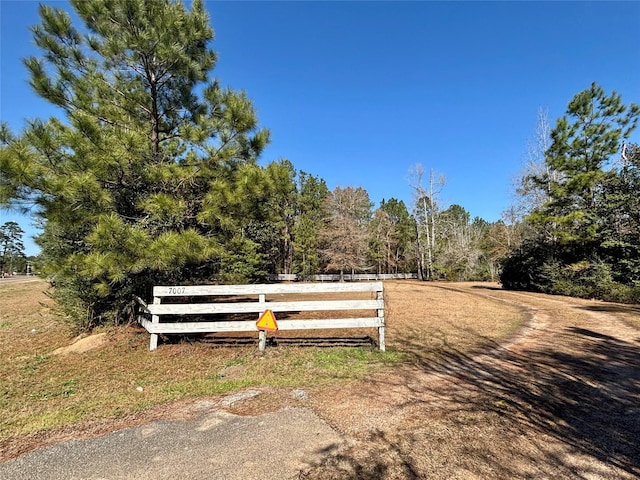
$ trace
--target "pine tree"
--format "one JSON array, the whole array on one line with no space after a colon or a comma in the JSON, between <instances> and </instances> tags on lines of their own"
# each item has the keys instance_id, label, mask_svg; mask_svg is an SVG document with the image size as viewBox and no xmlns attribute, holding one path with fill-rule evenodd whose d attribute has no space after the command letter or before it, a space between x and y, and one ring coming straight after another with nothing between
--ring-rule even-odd
<instances>
[{"instance_id":1,"label":"pine tree","mask_svg":"<svg viewBox=\"0 0 640 480\"><path fill-rule=\"evenodd\" d=\"M299 172L297 189L298 195L296 216L293 228L293 237L292 241L294 250L293 267L293 272L298 274L302 279L308 279L322 270L320 256L321 242L319 232L324 228L326 220L324 216L323 207L329 191L324 180L305 172Z\"/></svg>"},{"instance_id":2,"label":"pine tree","mask_svg":"<svg viewBox=\"0 0 640 480\"><path fill-rule=\"evenodd\" d=\"M534 181L548 192L547 202L532 212L527 221L537 228L537 234L532 234L504 261L501 280L506 288L532 289L545 292L622 301L635 301L639 298L640 266L637 259L640 249L637 192L638 185L637 160L632 149L627 154L625 145L640 118L640 106L633 104L625 105L615 91L608 95L595 82L590 88L575 95L569 104L565 115L559 119L551 133L552 142L545 155L546 164L555 175L541 174ZM622 153L622 164L618 161Z\"/></svg>"},{"instance_id":3,"label":"pine tree","mask_svg":"<svg viewBox=\"0 0 640 480\"><path fill-rule=\"evenodd\" d=\"M298 195L296 183L296 171L292 163L286 159L278 162L271 162L266 168L266 173L269 180L270 196L267 204L269 220L266 224L272 240L266 244L270 261L270 271L276 273L290 274L292 268L294 252L293 238L296 215L298 208Z\"/></svg>"},{"instance_id":4,"label":"pine tree","mask_svg":"<svg viewBox=\"0 0 640 480\"><path fill-rule=\"evenodd\" d=\"M414 267L414 258L410 256L414 251L416 225L409 214L406 206L403 201L392 198L387 201L383 199L379 207L375 212L371 223L370 254L373 260L378 266L377 273L387 273L410 272Z\"/></svg>"},{"instance_id":5,"label":"pine tree","mask_svg":"<svg viewBox=\"0 0 640 480\"><path fill-rule=\"evenodd\" d=\"M255 162L270 137L268 131L259 129L253 108L245 93L233 91L208 78L217 56L208 46L214 35L202 0L194 0L189 11L182 3L168 0L74 0L70 1L83 26L77 29L66 12L43 5L40 9L41 23L31 30L42 55L24 60L36 93L60 109L60 117L31 121L20 136L14 137L5 126L2 130L0 201L6 204L35 203L37 215L45 220L44 232L40 238L44 273L54 278L58 299L86 326L106 321L121 321L130 319L133 294L148 296L151 284L195 282L204 278L220 279L229 273L246 280L259 273L262 260L257 246L245 233L253 214L248 205L261 195L260 187L251 185L252 180L264 176ZM240 221L232 217L240 212L246 216Z\"/></svg>"},{"instance_id":6,"label":"pine tree","mask_svg":"<svg viewBox=\"0 0 640 480\"><path fill-rule=\"evenodd\" d=\"M11 274L16 268L18 259L25 258L24 244L22 239L24 232L18 223L11 221L3 224L0 228L0 276L7 273Z\"/></svg>"},{"instance_id":7,"label":"pine tree","mask_svg":"<svg viewBox=\"0 0 640 480\"><path fill-rule=\"evenodd\" d=\"M550 200L539 210L533 213L530 219L535 223L553 225L556 238L563 242L577 242L584 245L595 240L599 223L596 207L599 193L614 155L620 152L621 146L635 128L640 116L640 107L634 104L624 105L620 96L615 91L607 95L603 88L594 83L590 88L576 94L569 104L565 115L559 119L551 133L551 144L545 155L547 164L551 170L557 173L556 177L544 176L538 179L539 183L546 186Z\"/></svg>"}]
</instances>

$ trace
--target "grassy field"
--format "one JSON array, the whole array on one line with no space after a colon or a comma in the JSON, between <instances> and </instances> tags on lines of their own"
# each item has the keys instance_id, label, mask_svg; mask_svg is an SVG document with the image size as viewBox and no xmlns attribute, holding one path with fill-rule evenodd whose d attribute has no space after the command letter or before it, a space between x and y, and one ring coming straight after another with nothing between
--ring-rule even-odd
<instances>
[{"instance_id":1,"label":"grassy field","mask_svg":"<svg viewBox=\"0 0 640 480\"><path fill-rule=\"evenodd\" d=\"M417 359L429 359L450 348L470 352L511 335L523 322L525 314L515 307L470 301L467 295L455 309L449 308L457 293L426 289L420 282L385 282L387 333L387 352L378 352L374 344L351 347L302 346L292 342L259 352L256 345L186 341L161 345L156 352L148 352L149 333L136 326L103 329L93 334L105 333L99 346L84 353L56 354L56 349L71 344L74 340L70 324L55 313L52 302L46 295L47 283L35 279L29 282L0 285L0 339L0 447L9 440L49 431L89 420L121 418L162 404L191 398L216 395L248 387L297 388L315 388L363 379L371 372L389 370Z\"/></svg>"}]
</instances>

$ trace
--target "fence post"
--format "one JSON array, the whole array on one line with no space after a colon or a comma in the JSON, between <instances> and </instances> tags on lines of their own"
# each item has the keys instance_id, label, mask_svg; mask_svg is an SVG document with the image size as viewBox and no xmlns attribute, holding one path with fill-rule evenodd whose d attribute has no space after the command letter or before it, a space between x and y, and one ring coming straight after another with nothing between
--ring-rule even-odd
<instances>
[{"instance_id":1,"label":"fence post","mask_svg":"<svg viewBox=\"0 0 640 480\"><path fill-rule=\"evenodd\" d=\"M158 341L158 334L152 333L150 336L150 351L157 349ZM159 323L159 316L157 315L152 315L152 323L156 324ZM154 297L153 302L153 304L159 304L162 302L161 301L160 297Z\"/></svg>"},{"instance_id":2,"label":"fence post","mask_svg":"<svg viewBox=\"0 0 640 480\"><path fill-rule=\"evenodd\" d=\"M266 330L260 330L259 333L259 351L263 352L266 348L267 334Z\"/></svg>"},{"instance_id":3,"label":"fence post","mask_svg":"<svg viewBox=\"0 0 640 480\"><path fill-rule=\"evenodd\" d=\"M267 331L265 330L260 330L259 333L259 351L263 352L266 348L267 335ZM266 305L264 305L266 302L266 295L264 294L259 294L259 303L262 304L263 308L262 313L259 315L262 315L266 309Z\"/></svg>"},{"instance_id":4,"label":"fence post","mask_svg":"<svg viewBox=\"0 0 640 480\"><path fill-rule=\"evenodd\" d=\"M377 316L382 318L382 325L378 328L379 338L379 347L380 351L385 351L385 335L384 328L385 330L384 323L384 309L377 309ZM376 296L377 300L384 300L383 291L377 291Z\"/></svg>"}]
</instances>

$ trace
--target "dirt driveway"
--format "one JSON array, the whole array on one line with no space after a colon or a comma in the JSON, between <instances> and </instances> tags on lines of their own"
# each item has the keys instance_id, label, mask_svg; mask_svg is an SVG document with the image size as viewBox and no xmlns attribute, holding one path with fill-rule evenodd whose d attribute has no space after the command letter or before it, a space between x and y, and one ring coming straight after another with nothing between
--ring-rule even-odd
<instances>
[{"instance_id":1,"label":"dirt driveway","mask_svg":"<svg viewBox=\"0 0 640 480\"><path fill-rule=\"evenodd\" d=\"M475 297L518 305L530 313L530 326L507 345L494 345L490 353L470 357L450 349L437 361L421 360L391 376L380 377L355 385L347 391L339 386L332 395L325 392L314 405L315 410L338 430L354 440L354 444L303 477L311 479L420 478L460 479L553 478L587 479L640 478L640 308L525 293L504 291L477 284L440 286L471 299Z\"/></svg>"}]
</instances>

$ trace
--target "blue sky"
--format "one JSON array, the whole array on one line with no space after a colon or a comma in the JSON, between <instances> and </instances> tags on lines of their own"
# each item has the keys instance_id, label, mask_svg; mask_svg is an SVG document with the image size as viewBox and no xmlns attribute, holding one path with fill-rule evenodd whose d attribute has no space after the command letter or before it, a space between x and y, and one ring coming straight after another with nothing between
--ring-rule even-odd
<instances>
[{"instance_id":1,"label":"blue sky","mask_svg":"<svg viewBox=\"0 0 640 480\"><path fill-rule=\"evenodd\" d=\"M408 2L207 1L216 37L212 45L220 57L213 75L225 85L245 90L254 102L262 125L272 130L272 142L262 157L262 163L286 157L298 168L326 179L329 188L351 186L365 187L374 203L394 197L411 204L411 191L406 180L410 168L418 163L447 177L441 198L446 205L459 204L473 215L495 222L509 205L512 179L520 171L529 141L535 133L538 109L545 108L552 123L562 115L574 94L597 82L608 92L616 89L626 103L640 103L640 2ZM20 58L37 53L27 27L38 22L36 1L0 0L0 118L19 132L25 118L46 117L56 112L31 93ZM0 224L16 219L30 236L35 232L26 217L0 210ZM29 254L38 251L30 240L25 238ZM66 1L44 2L68 9Z\"/></svg>"}]
</instances>

